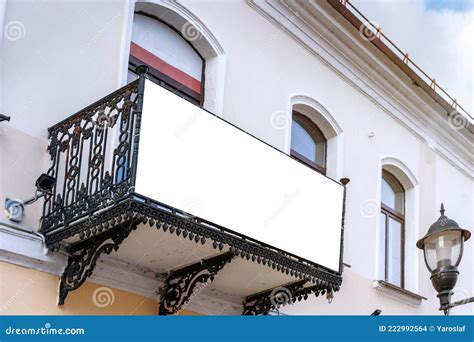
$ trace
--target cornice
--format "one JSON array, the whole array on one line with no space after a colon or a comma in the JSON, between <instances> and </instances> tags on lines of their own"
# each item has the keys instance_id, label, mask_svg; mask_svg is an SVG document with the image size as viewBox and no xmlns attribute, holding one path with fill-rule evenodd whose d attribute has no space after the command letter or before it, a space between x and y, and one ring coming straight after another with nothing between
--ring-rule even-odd
<instances>
[{"instance_id":1,"label":"cornice","mask_svg":"<svg viewBox=\"0 0 474 342\"><path fill-rule=\"evenodd\" d=\"M48 252L43 243L42 238L32 232L29 232L21 226L16 224L6 224L0 221L0 261L2 261L21 266L56 275L59 275L64 267L67 257L61 254Z\"/></svg>"},{"instance_id":2,"label":"cornice","mask_svg":"<svg viewBox=\"0 0 474 342\"><path fill-rule=\"evenodd\" d=\"M422 92L415 90L408 80L396 66L391 66L388 60L375 51L360 41L361 37L350 32L350 28L343 26L344 18L339 22L336 18L335 13L329 13L331 8L324 8L324 2L308 1L303 3L289 0L276 1L270 0L247 0L248 5L289 35L342 78L417 137L426 143L460 171L474 180L473 152L474 146L468 135L464 135L450 126L447 119L443 118L444 109ZM379 66L374 70L373 65Z\"/></svg>"}]
</instances>

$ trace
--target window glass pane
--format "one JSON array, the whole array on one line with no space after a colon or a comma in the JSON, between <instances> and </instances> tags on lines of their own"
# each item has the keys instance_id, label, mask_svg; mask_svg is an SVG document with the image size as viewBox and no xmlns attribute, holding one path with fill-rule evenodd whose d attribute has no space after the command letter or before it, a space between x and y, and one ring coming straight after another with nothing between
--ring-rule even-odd
<instances>
[{"instance_id":1,"label":"window glass pane","mask_svg":"<svg viewBox=\"0 0 474 342\"><path fill-rule=\"evenodd\" d=\"M401 246L401 223L389 217L388 242L388 282L397 286L401 286L401 259L402 255Z\"/></svg>"},{"instance_id":2,"label":"window glass pane","mask_svg":"<svg viewBox=\"0 0 474 342\"><path fill-rule=\"evenodd\" d=\"M145 64L149 66L150 70L148 74L150 80L186 99L197 105L201 104L204 89L203 85L204 81L203 76L204 61L199 54L182 35L158 19L145 15L135 14L133 23L132 38L130 49L129 68L135 69L138 65Z\"/></svg>"},{"instance_id":3,"label":"window glass pane","mask_svg":"<svg viewBox=\"0 0 474 342\"><path fill-rule=\"evenodd\" d=\"M309 133L297 122L293 119L292 123L291 144L291 148L308 159L316 163L316 152L317 146L315 142Z\"/></svg>"},{"instance_id":4,"label":"window glass pane","mask_svg":"<svg viewBox=\"0 0 474 342\"><path fill-rule=\"evenodd\" d=\"M383 280L385 279L385 240L386 234L385 236L386 226L386 215L382 213L379 216L380 223L379 224L379 228L378 253L379 257L378 268L378 279Z\"/></svg>"},{"instance_id":5,"label":"window glass pane","mask_svg":"<svg viewBox=\"0 0 474 342\"><path fill-rule=\"evenodd\" d=\"M388 177L385 173L382 179L382 191L381 195L382 203L386 206L395 210L400 213L404 214L404 191L400 184L394 179L390 179L394 177L392 176Z\"/></svg>"},{"instance_id":6,"label":"window glass pane","mask_svg":"<svg viewBox=\"0 0 474 342\"><path fill-rule=\"evenodd\" d=\"M391 208L395 208L396 198L395 192L385 178L382 178L382 188L381 195L382 203Z\"/></svg>"},{"instance_id":7,"label":"window glass pane","mask_svg":"<svg viewBox=\"0 0 474 342\"><path fill-rule=\"evenodd\" d=\"M131 55L137 53L136 57L141 60L140 56L144 57L147 55L142 49L145 49L150 55L155 57L156 65L151 65L171 78L175 78L182 73L194 79L199 83L201 82L203 61L199 55L181 35L165 24L153 18L143 15L135 14L133 21L132 40L132 46ZM173 71L169 66L178 69L180 72ZM135 50L138 46L141 49Z\"/></svg>"},{"instance_id":8,"label":"window glass pane","mask_svg":"<svg viewBox=\"0 0 474 342\"><path fill-rule=\"evenodd\" d=\"M400 192L396 193L395 201L395 205L394 209L400 213L404 214L404 192Z\"/></svg>"}]
</instances>

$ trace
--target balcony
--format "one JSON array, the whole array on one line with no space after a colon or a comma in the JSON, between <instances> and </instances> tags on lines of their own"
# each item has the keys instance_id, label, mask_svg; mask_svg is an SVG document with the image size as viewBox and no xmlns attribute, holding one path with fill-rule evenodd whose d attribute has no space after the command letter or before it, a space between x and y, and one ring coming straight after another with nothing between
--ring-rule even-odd
<instances>
[{"instance_id":1,"label":"balcony","mask_svg":"<svg viewBox=\"0 0 474 342\"><path fill-rule=\"evenodd\" d=\"M160 299L160 314L175 314L191 298L198 284L211 283L210 288L242 304L243 314L265 314L281 305L307 298L309 294L332 296L340 288L342 277L343 217L346 187L301 164L288 156L217 117L147 80L142 67L140 78L55 125L49 129L51 167L47 173L57 179L53 193L46 197L40 229L50 250L67 250L70 256L61 280L59 304L63 304L68 293L80 287L92 274L98 259L105 254L139 265L165 277ZM286 292L282 294L274 291L283 287ZM262 280L254 281L257 275L262 275Z\"/></svg>"}]
</instances>

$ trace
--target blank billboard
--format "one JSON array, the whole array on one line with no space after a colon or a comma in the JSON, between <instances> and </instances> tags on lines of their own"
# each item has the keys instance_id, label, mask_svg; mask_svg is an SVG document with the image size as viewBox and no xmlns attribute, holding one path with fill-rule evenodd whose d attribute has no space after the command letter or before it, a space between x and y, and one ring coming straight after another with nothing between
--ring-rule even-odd
<instances>
[{"instance_id":1,"label":"blank billboard","mask_svg":"<svg viewBox=\"0 0 474 342\"><path fill-rule=\"evenodd\" d=\"M267 244L337 271L339 267L343 190L343 186L305 166L221 119L184 100L172 93L147 80L145 89L138 158L136 192L143 195Z\"/></svg>"}]
</instances>

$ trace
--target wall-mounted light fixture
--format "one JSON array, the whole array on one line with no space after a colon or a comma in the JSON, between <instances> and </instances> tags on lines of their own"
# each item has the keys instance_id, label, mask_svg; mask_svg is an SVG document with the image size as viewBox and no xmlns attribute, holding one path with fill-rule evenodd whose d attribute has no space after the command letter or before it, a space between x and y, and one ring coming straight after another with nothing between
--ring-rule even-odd
<instances>
[{"instance_id":1,"label":"wall-mounted light fixture","mask_svg":"<svg viewBox=\"0 0 474 342\"><path fill-rule=\"evenodd\" d=\"M16 199L10 198L5 198L5 207L7 218L12 221L19 223L23 219L25 210L25 206L29 205L35 202L40 198L48 194L51 194L54 186L56 182L55 178L49 175L43 173L35 182L36 192L34 196L25 200Z\"/></svg>"},{"instance_id":2,"label":"wall-mounted light fixture","mask_svg":"<svg viewBox=\"0 0 474 342\"><path fill-rule=\"evenodd\" d=\"M2 114L0 114L0 122L6 121L10 121L10 117Z\"/></svg>"}]
</instances>

